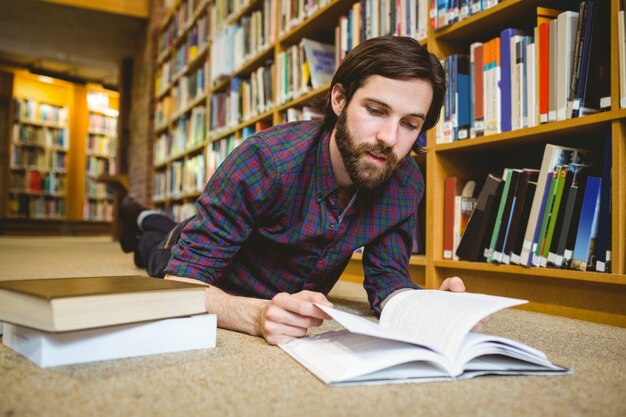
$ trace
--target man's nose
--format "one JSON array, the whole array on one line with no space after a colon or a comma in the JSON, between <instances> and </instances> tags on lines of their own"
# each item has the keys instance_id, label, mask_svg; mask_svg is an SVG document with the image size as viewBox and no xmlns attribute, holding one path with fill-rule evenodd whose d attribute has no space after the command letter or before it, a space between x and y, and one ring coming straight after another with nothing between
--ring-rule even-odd
<instances>
[{"instance_id":1,"label":"man's nose","mask_svg":"<svg viewBox=\"0 0 626 417\"><path fill-rule=\"evenodd\" d=\"M391 117L380 124L377 133L376 137L377 141L387 147L393 147L397 141L398 125Z\"/></svg>"}]
</instances>

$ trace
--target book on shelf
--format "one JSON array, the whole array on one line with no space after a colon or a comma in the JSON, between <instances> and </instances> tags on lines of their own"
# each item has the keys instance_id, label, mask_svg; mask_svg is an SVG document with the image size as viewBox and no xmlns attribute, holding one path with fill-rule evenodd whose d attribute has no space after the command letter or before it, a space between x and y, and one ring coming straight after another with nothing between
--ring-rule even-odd
<instances>
[{"instance_id":1,"label":"book on shelf","mask_svg":"<svg viewBox=\"0 0 626 417\"><path fill-rule=\"evenodd\" d=\"M571 269L575 269L583 271L590 269L595 270L595 246L598 229L598 222L600 203L600 192L602 180L600 177L588 176L586 183L581 210L580 219L578 223L578 230L576 234L576 240L570 265Z\"/></svg>"},{"instance_id":2,"label":"book on shelf","mask_svg":"<svg viewBox=\"0 0 626 417\"><path fill-rule=\"evenodd\" d=\"M462 179L455 177L449 177L445 179L444 188L444 237L443 258L459 260L456 254L456 249L465 230L470 216L473 211L476 204L476 198L474 198L474 192L476 188L476 181L472 180Z\"/></svg>"},{"instance_id":3,"label":"book on shelf","mask_svg":"<svg viewBox=\"0 0 626 417\"><path fill-rule=\"evenodd\" d=\"M501 179L489 173L477 198L476 204L456 250L456 255L463 260L478 262L484 260L484 248L488 246L493 228L493 223L502 192L503 184Z\"/></svg>"},{"instance_id":4,"label":"book on shelf","mask_svg":"<svg viewBox=\"0 0 626 417\"><path fill-rule=\"evenodd\" d=\"M508 28L501 32L500 37L501 78L500 83L500 88L502 100L500 118L500 131L504 132L512 130L512 110L513 106L519 104L519 96L514 101L514 96L512 88L512 80L514 73L515 66L514 57L516 55L515 44L515 38L525 35L520 29Z\"/></svg>"},{"instance_id":5,"label":"book on shelf","mask_svg":"<svg viewBox=\"0 0 626 417\"><path fill-rule=\"evenodd\" d=\"M508 238L512 221L512 217L516 203L517 190L522 171L517 169L505 169L503 176L504 186L492 234L490 243L486 251L485 257L487 262L500 263L504 263L505 245Z\"/></svg>"},{"instance_id":6,"label":"book on shelf","mask_svg":"<svg viewBox=\"0 0 626 417\"><path fill-rule=\"evenodd\" d=\"M568 267L570 264L564 265L564 258L566 251L566 245L568 241L568 235L571 242L572 249L575 242L575 238L577 230L584 187L588 173L589 166L582 164L570 164L567 170L571 171L571 182L567 188L567 183L562 198L562 202L559 215L559 220L555 229L552 244L548 255L547 266L553 266L557 268Z\"/></svg>"},{"instance_id":7,"label":"book on shelf","mask_svg":"<svg viewBox=\"0 0 626 417\"><path fill-rule=\"evenodd\" d=\"M612 235L611 220L611 212L612 214L611 204L612 200L611 195L612 181L611 177L612 173L612 149L611 132L608 127L605 132L604 145L602 164L602 181L600 193L600 200L596 257L595 268L597 272L611 272L611 239Z\"/></svg>"},{"instance_id":8,"label":"book on shelf","mask_svg":"<svg viewBox=\"0 0 626 417\"><path fill-rule=\"evenodd\" d=\"M502 309L526 303L522 300L481 294L457 293L429 290L413 290L397 294L384 306L379 323L339 310L323 306L318 306L346 328L293 340L278 346L325 383L334 386L364 384L373 384L461 380L489 374L504 375L560 375L572 372L568 369L552 364L543 352L521 343L501 337L471 332L472 327L485 317Z\"/></svg>"},{"instance_id":9,"label":"book on shelf","mask_svg":"<svg viewBox=\"0 0 626 417\"><path fill-rule=\"evenodd\" d=\"M41 368L149 355L213 348L216 343L216 316L211 314L200 314L192 316L158 320L138 323L124 324L92 329L85 329L61 332L50 332L8 323L4 324L3 344Z\"/></svg>"},{"instance_id":10,"label":"book on shelf","mask_svg":"<svg viewBox=\"0 0 626 417\"><path fill-rule=\"evenodd\" d=\"M520 264L519 256L523 243L525 229L529 216L533 198L536 188L539 170L531 169L523 169L520 176L515 197L515 206L512 214L509 235L506 241L502 262L504 264Z\"/></svg>"},{"instance_id":11,"label":"book on shelf","mask_svg":"<svg viewBox=\"0 0 626 417\"><path fill-rule=\"evenodd\" d=\"M6 322L52 332L76 330L179 316L204 313L204 287L174 281L149 278L141 276L108 276L98 277L39 279L0 282L0 320Z\"/></svg>"},{"instance_id":12,"label":"book on shelf","mask_svg":"<svg viewBox=\"0 0 626 417\"><path fill-rule=\"evenodd\" d=\"M536 250L537 240L541 224L541 216L545 207L547 198L546 185L551 180L554 169L560 166L573 163L580 163L586 161L591 156L589 151L577 148L565 147L548 144L545 147L536 188L524 236L524 241L519 256L521 265L532 266L532 255Z\"/></svg>"},{"instance_id":13,"label":"book on shelf","mask_svg":"<svg viewBox=\"0 0 626 417\"><path fill-rule=\"evenodd\" d=\"M572 77L573 69L574 55L576 47L577 30L579 26L579 12L567 11L558 15L557 20L558 41L557 56L557 66L559 75L556 79L556 102L557 120L565 120L567 115L567 101Z\"/></svg>"},{"instance_id":14,"label":"book on shelf","mask_svg":"<svg viewBox=\"0 0 626 417\"><path fill-rule=\"evenodd\" d=\"M334 74L336 67L334 45L321 43L304 37L301 42L304 54L307 70L310 76L311 85L313 89L318 89L330 82Z\"/></svg>"},{"instance_id":15,"label":"book on shelf","mask_svg":"<svg viewBox=\"0 0 626 417\"><path fill-rule=\"evenodd\" d=\"M626 110L626 18L624 15L626 11L620 10L617 16L618 47L619 71L619 107Z\"/></svg>"}]
</instances>

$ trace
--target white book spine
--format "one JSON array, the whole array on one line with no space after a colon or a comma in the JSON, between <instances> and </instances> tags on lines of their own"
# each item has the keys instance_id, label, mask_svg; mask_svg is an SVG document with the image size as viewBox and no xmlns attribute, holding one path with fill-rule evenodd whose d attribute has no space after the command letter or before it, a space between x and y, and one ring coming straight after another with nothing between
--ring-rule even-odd
<instances>
[{"instance_id":1,"label":"white book spine","mask_svg":"<svg viewBox=\"0 0 626 417\"><path fill-rule=\"evenodd\" d=\"M576 32L579 14L577 12L567 11L559 15L557 19L558 21L557 26L558 34L557 47L558 73L556 77L557 89L556 95L557 105L557 120L565 120L567 112L567 104L573 66L573 58L575 46Z\"/></svg>"}]
</instances>

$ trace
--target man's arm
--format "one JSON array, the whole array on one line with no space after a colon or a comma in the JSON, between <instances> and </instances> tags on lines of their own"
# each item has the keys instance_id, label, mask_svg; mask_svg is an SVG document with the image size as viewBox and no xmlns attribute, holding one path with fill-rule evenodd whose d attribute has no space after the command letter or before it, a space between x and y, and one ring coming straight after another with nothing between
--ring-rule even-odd
<instances>
[{"instance_id":1,"label":"man's arm","mask_svg":"<svg viewBox=\"0 0 626 417\"><path fill-rule=\"evenodd\" d=\"M268 344L277 344L286 342L292 339L306 335L309 328L321 325L324 319L331 319L313 304L317 303L333 307L323 294L309 291L303 291L295 294L279 293L271 300L243 297L230 295L216 287L195 279L174 276L167 274L165 279L173 280L206 286L205 299L205 307L207 312L217 315L218 327L264 337Z\"/></svg>"}]
</instances>

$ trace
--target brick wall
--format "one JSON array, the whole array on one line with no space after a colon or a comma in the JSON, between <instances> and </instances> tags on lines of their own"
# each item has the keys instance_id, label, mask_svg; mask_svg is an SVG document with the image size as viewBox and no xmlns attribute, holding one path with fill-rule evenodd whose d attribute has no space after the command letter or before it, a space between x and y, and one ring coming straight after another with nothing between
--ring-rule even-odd
<instances>
[{"instance_id":1,"label":"brick wall","mask_svg":"<svg viewBox=\"0 0 626 417\"><path fill-rule=\"evenodd\" d=\"M139 41L139 46L136 54L133 59L131 98L129 124L129 142L127 148L128 174L130 185L130 195L146 205L150 206L151 196L151 183L154 125L154 81L155 69L158 52L158 33L160 24L168 11L161 0L152 0L150 4L150 19Z\"/></svg>"}]
</instances>

